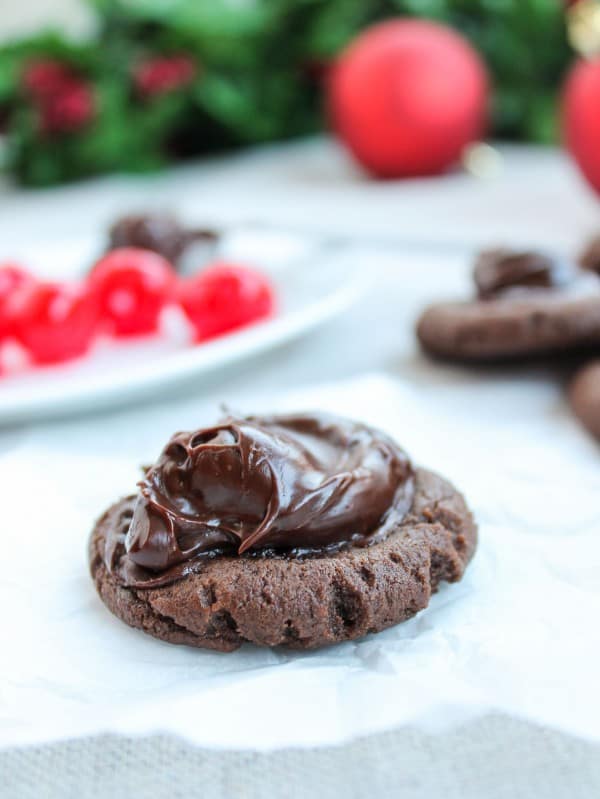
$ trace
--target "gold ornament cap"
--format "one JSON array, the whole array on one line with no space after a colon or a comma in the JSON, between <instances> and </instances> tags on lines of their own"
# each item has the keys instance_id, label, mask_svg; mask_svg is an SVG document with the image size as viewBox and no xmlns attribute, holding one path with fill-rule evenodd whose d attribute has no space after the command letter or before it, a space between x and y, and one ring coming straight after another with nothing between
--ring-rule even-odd
<instances>
[{"instance_id":1,"label":"gold ornament cap","mask_svg":"<svg viewBox=\"0 0 600 799\"><path fill-rule=\"evenodd\" d=\"M569 42L579 54L587 58L591 58L600 55L600 2L596 0L576 0L567 10L567 25Z\"/></svg>"}]
</instances>

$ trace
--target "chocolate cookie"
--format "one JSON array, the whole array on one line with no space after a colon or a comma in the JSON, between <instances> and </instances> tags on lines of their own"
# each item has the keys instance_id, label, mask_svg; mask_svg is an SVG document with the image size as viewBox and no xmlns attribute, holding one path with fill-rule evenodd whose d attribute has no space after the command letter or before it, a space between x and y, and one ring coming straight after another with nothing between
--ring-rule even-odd
<instances>
[{"instance_id":1,"label":"chocolate cookie","mask_svg":"<svg viewBox=\"0 0 600 799\"><path fill-rule=\"evenodd\" d=\"M219 233L211 229L191 229L184 227L172 214L156 213L130 214L121 217L114 222L109 231L109 250L125 247L132 247L146 249L156 252L164 257L177 267L186 253L193 245L201 244L215 246L219 238Z\"/></svg>"},{"instance_id":2,"label":"chocolate cookie","mask_svg":"<svg viewBox=\"0 0 600 799\"><path fill-rule=\"evenodd\" d=\"M424 349L435 356L467 360L491 360L566 352L600 344L600 280L596 275L544 254L534 253L513 253L503 250L483 252L476 263L474 276L478 297L472 301L440 303L425 310L417 324L417 336Z\"/></svg>"},{"instance_id":3,"label":"chocolate cookie","mask_svg":"<svg viewBox=\"0 0 600 799\"><path fill-rule=\"evenodd\" d=\"M596 236L589 241L584 249L580 254L578 260L579 265L584 269L600 274L600 236Z\"/></svg>"},{"instance_id":4,"label":"chocolate cookie","mask_svg":"<svg viewBox=\"0 0 600 799\"><path fill-rule=\"evenodd\" d=\"M307 649L356 638L397 624L423 609L442 581L459 581L476 547L477 528L462 496L446 480L421 468L414 469L401 449L387 437L364 426L328 417L273 417L269 419L227 420L215 428L174 436L141 484L140 495L122 500L109 509L97 523L90 541L90 567L99 595L110 610L128 624L166 641L232 652L246 641L261 645Z\"/></svg>"},{"instance_id":5,"label":"chocolate cookie","mask_svg":"<svg viewBox=\"0 0 600 799\"><path fill-rule=\"evenodd\" d=\"M578 371L570 386L569 397L571 405L576 415L582 423L596 438L600 439L600 361L596 360L590 363Z\"/></svg>"}]
</instances>

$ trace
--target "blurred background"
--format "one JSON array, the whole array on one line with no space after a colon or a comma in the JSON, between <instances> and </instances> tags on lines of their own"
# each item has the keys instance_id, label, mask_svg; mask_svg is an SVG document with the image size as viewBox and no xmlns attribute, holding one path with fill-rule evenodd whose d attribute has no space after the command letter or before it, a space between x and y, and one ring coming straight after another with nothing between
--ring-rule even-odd
<instances>
[{"instance_id":1,"label":"blurred background","mask_svg":"<svg viewBox=\"0 0 600 799\"><path fill-rule=\"evenodd\" d=\"M24 184L43 185L114 170L145 171L177 159L211 151L313 133L326 125L324 89L337 56L368 24L397 15L426 17L458 30L476 48L490 75L488 131L493 137L547 143L558 140L557 99L565 73L574 55L567 39L566 5L562 0L211 0L30 0L26 3L1 0L0 103L3 130L8 136L4 167Z\"/></svg>"},{"instance_id":2,"label":"blurred background","mask_svg":"<svg viewBox=\"0 0 600 799\"><path fill-rule=\"evenodd\" d=\"M91 397L90 374L124 390L134 382L133 364L151 364L139 381L149 389L159 357L165 387L179 374L200 374L200 363L223 366L229 356L193 353L184 366L181 336L171 335L163 323L174 307L202 343L260 321L276 322L280 327L230 343L237 355L270 348L341 312L362 291L361 312L371 337L354 337L351 351L340 319L338 344L331 336L315 343L316 358L300 354L288 371L295 382L387 367L386 352L415 351L410 315L438 295L445 279L467 292L473 251L492 244L553 249L573 258L598 227L595 191L600 189L600 2L594 0L85 0L0 0L0 369L5 419L46 395L61 375L65 397L72 393L76 366ZM110 259L89 277L100 256L124 246L155 251L167 260L157 266L162 294L142 284L149 256ZM243 317L234 313L247 273L199 272L223 261L257 269L253 284L256 296ZM368 293L357 283L369 273L379 291ZM115 323L113 301L134 319ZM271 231L261 237L235 236L252 227ZM396 332L399 300L408 323ZM95 356L108 359L116 370L107 374ZM29 368L64 364L74 372ZM224 307L206 323L217 297ZM184 296L189 294L200 307L189 308ZM92 302L102 295L96 321ZM389 272L377 273L387 256ZM386 291L392 281L402 296ZM199 283L184 282L195 272Z\"/></svg>"}]
</instances>

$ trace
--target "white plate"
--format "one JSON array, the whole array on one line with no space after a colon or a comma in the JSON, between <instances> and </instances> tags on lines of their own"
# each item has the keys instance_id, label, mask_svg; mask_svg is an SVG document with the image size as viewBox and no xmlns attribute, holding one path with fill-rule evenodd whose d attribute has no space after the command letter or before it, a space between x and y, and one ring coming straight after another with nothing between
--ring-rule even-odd
<instances>
[{"instance_id":1,"label":"white plate","mask_svg":"<svg viewBox=\"0 0 600 799\"><path fill-rule=\"evenodd\" d=\"M316 327L349 307L365 289L365 274L347 248L325 245L314 239L278 231L240 229L227 235L221 247L221 255L258 266L272 278L278 296L278 313L274 318L204 344L194 346L187 343L180 324L173 318L166 320L166 333L160 337L129 343L102 343L84 358L72 363L9 376L0 380L0 424L14 423L123 404L167 389L182 382L285 343ZM78 275L99 250L99 241L71 239L67 242L46 242L42 245L28 244L15 254L40 273L57 278Z\"/></svg>"}]
</instances>

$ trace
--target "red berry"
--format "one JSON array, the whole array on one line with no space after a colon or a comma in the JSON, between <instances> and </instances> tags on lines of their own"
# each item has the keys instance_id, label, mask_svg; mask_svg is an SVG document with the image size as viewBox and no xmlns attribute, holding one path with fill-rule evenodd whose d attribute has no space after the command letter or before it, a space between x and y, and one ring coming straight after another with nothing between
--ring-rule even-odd
<instances>
[{"instance_id":1,"label":"red berry","mask_svg":"<svg viewBox=\"0 0 600 799\"><path fill-rule=\"evenodd\" d=\"M96 103L94 94L89 85L81 81L73 81L65 86L55 93L43 99L40 106L41 118L41 130L47 134L76 132L90 122L96 112Z\"/></svg>"},{"instance_id":2,"label":"red berry","mask_svg":"<svg viewBox=\"0 0 600 799\"><path fill-rule=\"evenodd\" d=\"M33 278L26 271L16 264L8 263L0 265L0 341L12 335L13 331L13 315L11 307L17 292L33 282Z\"/></svg>"},{"instance_id":3,"label":"red berry","mask_svg":"<svg viewBox=\"0 0 600 799\"><path fill-rule=\"evenodd\" d=\"M59 92L74 81L74 75L70 68L66 65L58 61L50 59L43 59L29 62L22 73L21 82L24 89L32 95L39 99Z\"/></svg>"},{"instance_id":4,"label":"red berry","mask_svg":"<svg viewBox=\"0 0 600 799\"><path fill-rule=\"evenodd\" d=\"M162 310L171 301L175 285L175 274L170 263L160 255L152 251L135 248L119 248L110 252L96 264L89 276L89 283L98 298L103 319L107 321L115 336L129 336L153 333L158 329Z\"/></svg>"},{"instance_id":5,"label":"red berry","mask_svg":"<svg viewBox=\"0 0 600 799\"><path fill-rule=\"evenodd\" d=\"M274 294L271 284L264 275L244 267L225 263L215 263L197 275L181 283L179 290L179 302L194 328L196 341L206 340L247 325L271 315L274 309Z\"/></svg>"},{"instance_id":6,"label":"red berry","mask_svg":"<svg viewBox=\"0 0 600 799\"><path fill-rule=\"evenodd\" d=\"M32 284L18 292L14 299L14 335L29 353L33 361L39 364L48 364L60 362L81 356L89 349L97 329L98 309L95 297L82 286L74 284L66 284L43 282Z\"/></svg>"},{"instance_id":7,"label":"red berry","mask_svg":"<svg viewBox=\"0 0 600 799\"><path fill-rule=\"evenodd\" d=\"M190 56L177 56L152 58L137 65L134 72L134 83L141 94L149 97L170 92L188 85L194 78L196 74L196 64Z\"/></svg>"}]
</instances>

